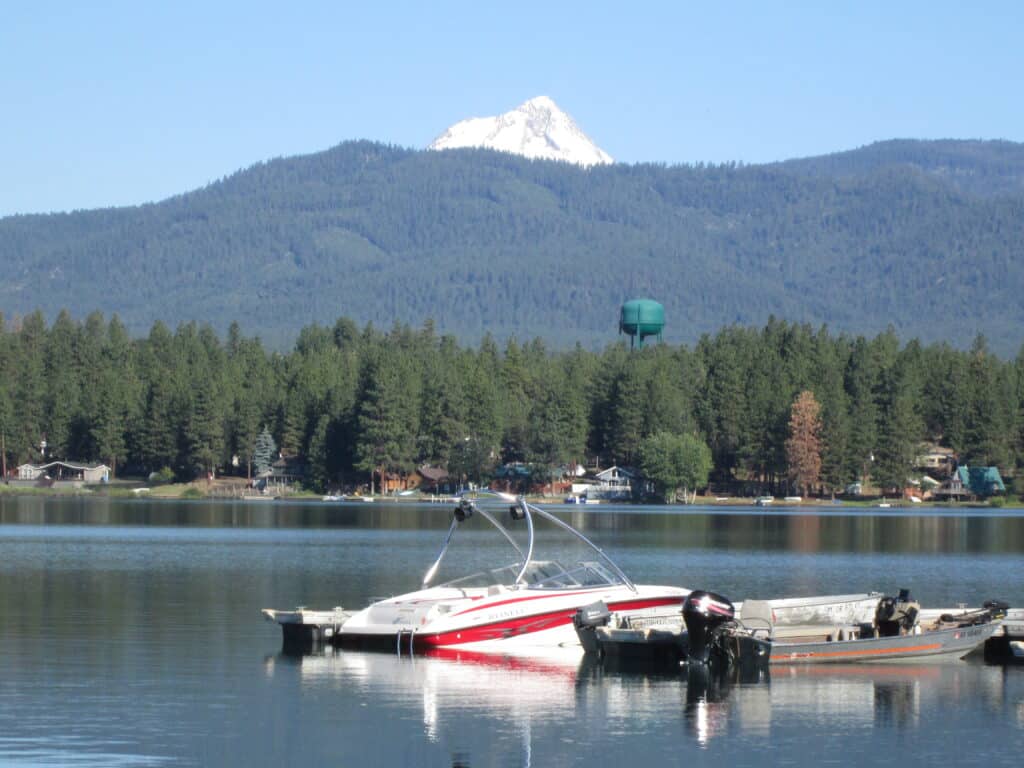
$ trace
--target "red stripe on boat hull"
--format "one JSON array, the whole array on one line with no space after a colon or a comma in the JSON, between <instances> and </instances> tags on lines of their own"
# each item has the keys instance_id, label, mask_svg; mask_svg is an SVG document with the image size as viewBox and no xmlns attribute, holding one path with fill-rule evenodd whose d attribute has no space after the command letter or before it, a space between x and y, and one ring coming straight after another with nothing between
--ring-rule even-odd
<instances>
[{"instance_id":1,"label":"red stripe on boat hull","mask_svg":"<svg viewBox=\"0 0 1024 768\"><path fill-rule=\"evenodd\" d=\"M513 638L570 624L580 606L539 614L533 614L440 633L425 633L415 635L415 642L418 647L440 647ZM667 597L616 601L608 604L609 609L613 611L631 611L682 603L683 596Z\"/></svg>"}]
</instances>

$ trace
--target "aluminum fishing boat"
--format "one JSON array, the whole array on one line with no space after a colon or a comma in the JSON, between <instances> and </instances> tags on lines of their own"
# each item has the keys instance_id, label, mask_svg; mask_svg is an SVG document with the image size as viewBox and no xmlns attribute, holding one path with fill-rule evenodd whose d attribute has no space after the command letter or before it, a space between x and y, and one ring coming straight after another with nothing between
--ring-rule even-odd
<instances>
[{"instance_id":1,"label":"aluminum fishing boat","mask_svg":"<svg viewBox=\"0 0 1024 768\"><path fill-rule=\"evenodd\" d=\"M825 637L811 632L801 633L799 628L792 628L788 634L768 629L774 640L770 660L771 664L838 663L872 661L961 659L984 645L1002 626L1008 606L998 601L988 601L983 608L943 614L932 621L922 621L920 607L905 590L898 596L881 599L873 622L847 627L838 627Z\"/></svg>"},{"instance_id":2,"label":"aluminum fishing boat","mask_svg":"<svg viewBox=\"0 0 1024 768\"><path fill-rule=\"evenodd\" d=\"M291 611L263 610L266 618L281 625L286 645L307 646L328 643L339 646L375 647L406 652L448 647L493 651L530 647L579 646L572 618L580 608L600 600L613 611L636 612L666 610L677 614L689 590L677 587L634 584L601 548L576 529L549 512L516 496L482 491L473 499L463 497L453 511L453 518L438 557L423 577L420 589L373 603L360 611ZM455 532L471 518L485 518L507 541L519 556L513 564L432 586ZM535 555L535 523L541 519L573 535L594 553L595 559L566 566L554 560L540 560ZM525 527L525 542L519 542L497 515L505 516L509 524Z\"/></svg>"},{"instance_id":3,"label":"aluminum fishing boat","mask_svg":"<svg viewBox=\"0 0 1024 768\"><path fill-rule=\"evenodd\" d=\"M963 658L984 644L1000 627L999 621L985 624L922 630L918 633L886 637L855 637L842 641L829 640L822 638L802 641L776 642L772 645L770 661L772 665L786 664L872 662L895 660L901 661L926 659L930 660Z\"/></svg>"},{"instance_id":4,"label":"aluminum fishing boat","mask_svg":"<svg viewBox=\"0 0 1024 768\"><path fill-rule=\"evenodd\" d=\"M999 601L987 601L982 608L935 614L923 621L921 607L904 589L897 597L876 596L870 614L864 615L864 601L849 601L853 596L836 596L830 606L828 597L814 598L815 609L795 611L780 622L776 603L799 604L800 599L785 601L746 600L741 615L725 597L711 595L729 610L725 627L738 637L746 635L770 644L769 661L772 665L959 659L978 649L1000 630L1009 606ZM602 657L654 663L677 663L687 658L693 645L692 628L674 623L647 624L642 616L615 616L597 606L587 606L577 615L576 624L582 646ZM686 608L701 592L692 592L684 605L684 619Z\"/></svg>"}]
</instances>

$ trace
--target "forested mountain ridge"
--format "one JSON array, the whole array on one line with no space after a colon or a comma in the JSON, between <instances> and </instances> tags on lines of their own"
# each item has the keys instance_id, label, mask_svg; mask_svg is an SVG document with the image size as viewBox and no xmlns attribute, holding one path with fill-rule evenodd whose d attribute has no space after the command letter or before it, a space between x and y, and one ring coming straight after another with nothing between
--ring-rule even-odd
<instances>
[{"instance_id":1,"label":"forested mountain ridge","mask_svg":"<svg viewBox=\"0 0 1024 768\"><path fill-rule=\"evenodd\" d=\"M324 152L261 163L194 192L138 207L0 219L0 306L8 317L41 308L51 318L63 307L79 318L96 309L120 315L132 333L145 332L156 318L175 323L196 319L222 329L236 319L273 346L286 349L302 326L343 316L384 326L433 318L437 328L472 344L486 333L600 347L614 336L620 302L640 294L656 298L666 306L668 340L690 342L727 324L762 324L770 315L870 335L891 326L902 336L966 346L980 331L1004 357L1016 353L1024 324L1024 145L1001 142L889 142L838 155L762 166L702 166L616 165L584 169L482 150L416 151L362 141L345 143Z\"/></svg>"},{"instance_id":2,"label":"forested mountain ridge","mask_svg":"<svg viewBox=\"0 0 1024 768\"><path fill-rule=\"evenodd\" d=\"M810 175L839 177L863 174L885 167L905 166L947 181L960 190L981 196L1024 193L1024 153L1020 144L1008 141L952 140L920 141L914 140L888 140L854 150L815 157L790 160L779 164L787 170Z\"/></svg>"}]
</instances>

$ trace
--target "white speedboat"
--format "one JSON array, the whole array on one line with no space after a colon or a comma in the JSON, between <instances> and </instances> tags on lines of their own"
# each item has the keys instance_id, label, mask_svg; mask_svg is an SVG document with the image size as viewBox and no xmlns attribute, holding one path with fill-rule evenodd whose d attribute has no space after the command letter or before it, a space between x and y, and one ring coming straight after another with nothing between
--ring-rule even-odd
<instances>
[{"instance_id":1,"label":"white speedboat","mask_svg":"<svg viewBox=\"0 0 1024 768\"><path fill-rule=\"evenodd\" d=\"M496 498L503 503L496 509L481 499L460 499L438 558L427 571L418 590L372 603L361 611L288 611L264 610L265 617L283 626L285 645L314 646L323 642L344 646L388 648L402 652L448 647L493 651L529 647L579 646L572 618L581 607L600 601L613 611L644 612L663 608L677 614L688 590L677 587L634 584L602 550L579 531L546 510L506 494L480 493L480 497ZM483 517L510 543L519 557L513 564L464 577L435 586L431 586L458 526L475 517ZM534 519L542 519L572 534L591 549L596 559L565 566L554 560L542 560L535 557ZM498 508L508 516L511 524L526 527L525 546L495 516Z\"/></svg>"}]
</instances>

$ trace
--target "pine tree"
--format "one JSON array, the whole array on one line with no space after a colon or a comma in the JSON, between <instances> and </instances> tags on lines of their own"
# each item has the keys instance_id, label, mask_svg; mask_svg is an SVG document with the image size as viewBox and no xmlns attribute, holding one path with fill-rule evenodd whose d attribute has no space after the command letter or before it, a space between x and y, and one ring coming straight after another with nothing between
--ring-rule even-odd
<instances>
[{"instance_id":1,"label":"pine tree","mask_svg":"<svg viewBox=\"0 0 1024 768\"><path fill-rule=\"evenodd\" d=\"M326 414L322 414L318 419L314 427L310 442L306 482L312 487L326 490L330 484L330 475L329 438L330 420Z\"/></svg>"},{"instance_id":2,"label":"pine tree","mask_svg":"<svg viewBox=\"0 0 1024 768\"><path fill-rule=\"evenodd\" d=\"M223 428L213 395L200 378L192 393L190 408L185 418L182 431L183 463L187 471L194 477L214 472L223 451Z\"/></svg>"},{"instance_id":3,"label":"pine tree","mask_svg":"<svg viewBox=\"0 0 1024 768\"><path fill-rule=\"evenodd\" d=\"M731 327L718 333L714 338L703 337L698 345L707 371L706 388L702 399L706 404L702 412L704 416L702 430L708 437L714 460L714 468L722 480L731 479L739 461L738 453L743 439L743 421L747 411L745 379L746 372L743 360L751 358L752 352L742 329Z\"/></svg>"},{"instance_id":4,"label":"pine tree","mask_svg":"<svg viewBox=\"0 0 1024 768\"><path fill-rule=\"evenodd\" d=\"M540 391L531 411L527 455L528 461L541 467L551 475L559 467L581 456L584 449L586 433L585 419L586 413L583 401L568 384L563 372L553 369L540 379Z\"/></svg>"},{"instance_id":5,"label":"pine tree","mask_svg":"<svg viewBox=\"0 0 1024 768\"><path fill-rule=\"evenodd\" d=\"M876 370L873 366L867 343L861 336L854 343L845 372L845 387L849 397L850 411L848 421L849 427L846 442L847 448L845 473L850 479L866 480L866 476L871 474L875 455L877 439L878 411L875 398Z\"/></svg>"},{"instance_id":6,"label":"pine tree","mask_svg":"<svg viewBox=\"0 0 1024 768\"><path fill-rule=\"evenodd\" d=\"M252 457L252 462L256 475L260 475L270 469L273 463L277 458L277 446L269 430L265 426L256 439Z\"/></svg>"},{"instance_id":7,"label":"pine tree","mask_svg":"<svg viewBox=\"0 0 1024 768\"><path fill-rule=\"evenodd\" d=\"M123 389L118 386L119 379L114 369L107 370L97 398L97 410L93 417L90 435L97 452L96 458L106 462L110 466L112 475L116 473L118 459L124 459L127 452L126 433L127 429L126 406Z\"/></svg>"},{"instance_id":8,"label":"pine tree","mask_svg":"<svg viewBox=\"0 0 1024 768\"><path fill-rule=\"evenodd\" d=\"M1007 467L1010 463L1010 454L1012 441L1014 388L1009 377L1003 377L998 364L988 351L986 341L983 336L977 336L969 353L968 376L967 424L964 434L964 441L961 459L965 464L986 466L993 465Z\"/></svg>"},{"instance_id":9,"label":"pine tree","mask_svg":"<svg viewBox=\"0 0 1024 768\"><path fill-rule=\"evenodd\" d=\"M504 357L500 365L499 377L501 396L501 420L504 427L501 454L504 462L525 461L528 453L529 431L529 416L534 388L526 357L514 338L510 338L506 346Z\"/></svg>"},{"instance_id":10,"label":"pine tree","mask_svg":"<svg viewBox=\"0 0 1024 768\"><path fill-rule=\"evenodd\" d=\"M638 458L638 449L644 434L648 401L646 383L636 363L626 365L619 373L613 384L610 396L607 447L611 452L611 457L617 465L631 466ZM637 356L645 353L638 351Z\"/></svg>"},{"instance_id":11,"label":"pine tree","mask_svg":"<svg viewBox=\"0 0 1024 768\"><path fill-rule=\"evenodd\" d=\"M12 427L12 388L15 378L15 372L13 368L12 334L7 332L4 316L0 312L0 434L5 452L4 463L11 467L11 459L9 439ZM0 481L6 481L6 478L0 478Z\"/></svg>"},{"instance_id":12,"label":"pine tree","mask_svg":"<svg viewBox=\"0 0 1024 768\"><path fill-rule=\"evenodd\" d=\"M44 348L46 339L46 327L42 313L37 311L26 317L17 336L15 363L17 375L13 401L19 405L12 415L12 434L9 438L9 449L19 460L40 457L40 442L44 438L45 364Z\"/></svg>"},{"instance_id":13,"label":"pine tree","mask_svg":"<svg viewBox=\"0 0 1024 768\"><path fill-rule=\"evenodd\" d=\"M62 311L47 334L44 369L46 385L45 399L46 403L44 431L47 437L49 456L70 459L82 459L87 457L77 454L74 438L75 422L80 416L78 367L76 365L74 349L78 341L78 329L66 311Z\"/></svg>"},{"instance_id":14,"label":"pine tree","mask_svg":"<svg viewBox=\"0 0 1024 768\"><path fill-rule=\"evenodd\" d=\"M445 336L437 352L426 356L422 363L424 367L419 424L419 440L417 461L439 466L446 467L454 446L469 436L465 417L468 404L465 397L464 383L467 376L465 362L457 353L454 339Z\"/></svg>"},{"instance_id":15,"label":"pine tree","mask_svg":"<svg viewBox=\"0 0 1024 768\"><path fill-rule=\"evenodd\" d=\"M922 422L916 410L917 395L914 378L904 361L883 370L879 387L879 426L874 466L875 479L884 492L892 490L900 494L906 487L922 432Z\"/></svg>"},{"instance_id":16,"label":"pine tree","mask_svg":"<svg viewBox=\"0 0 1024 768\"><path fill-rule=\"evenodd\" d=\"M833 342L823 328L814 338L815 353L812 368L813 390L821 405L821 452L822 456L821 481L832 489L841 491L855 478L846 475L846 468L849 464L847 440L849 427L849 400L843 385L843 375L848 349L846 343Z\"/></svg>"},{"instance_id":17,"label":"pine tree","mask_svg":"<svg viewBox=\"0 0 1024 768\"><path fill-rule=\"evenodd\" d=\"M413 375L407 360L403 359L396 350L386 347L369 361L363 377L363 389L359 404L357 421L356 468L372 475L383 472L405 474L415 469L416 441L420 408L419 397L420 381Z\"/></svg>"},{"instance_id":18,"label":"pine tree","mask_svg":"<svg viewBox=\"0 0 1024 768\"><path fill-rule=\"evenodd\" d=\"M179 410L176 406L173 384L167 376L157 375L152 378L139 424L136 442L136 450L141 464L150 471L157 471L164 468L175 468L178 451Z\"/></svg>"}]
</instances>

